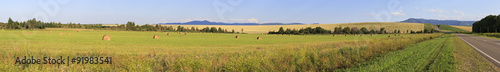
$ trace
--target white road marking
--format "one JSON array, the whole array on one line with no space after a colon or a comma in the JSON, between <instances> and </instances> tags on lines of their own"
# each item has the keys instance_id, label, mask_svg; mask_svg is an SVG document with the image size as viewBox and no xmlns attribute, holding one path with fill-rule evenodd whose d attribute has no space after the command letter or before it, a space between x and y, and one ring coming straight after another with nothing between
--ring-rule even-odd
<instances>
[{"instance_id":1,"label":"white road marking","mask_svg":"<svg viewBox=\"0 0 500 72\"><path fill-rule=\"evenodd\" d=\"M474 45L471 44L467 41L458 36L458 37L472 47L475 48L475 49L483 54L494 61L498 64L500 64L500 62L487 54L482 51L474 46Z\"/></svg>"}]
</instances>

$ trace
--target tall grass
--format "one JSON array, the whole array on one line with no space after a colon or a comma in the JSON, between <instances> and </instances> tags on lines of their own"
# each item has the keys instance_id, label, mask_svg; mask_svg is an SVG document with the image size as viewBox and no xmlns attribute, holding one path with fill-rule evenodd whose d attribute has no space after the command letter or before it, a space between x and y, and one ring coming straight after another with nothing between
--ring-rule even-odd
<instances>
[{"instance_id":1,"label":"tall grass","mask_svg":"<svg viewBox=\"0 0 500 72\"><path fill-rule=\"evenodd\" d=\"M500 33L473 33L473 35L487 36L490 37L500 38Z\"/></svg>"},{"instance_id":2,"label":"tall grass","mask_svg":"<svg viewBox=\"0 0 500 72\"><path fill-rule=\"evenodd\" d=\"M341 71L352 71L375 72L423 72L427 71L434 72L451 72L455 71L455 66L454 57L453 53L454 53L452 45L450 38L451 35L447 35L431 40L415 44L408 47L402 50L388 53L380 57L376 58L364 63L356 65L355 67L346 69L338 70Z\"/></svg>"},{"instance_id":3,"label":"tall grass","mask_svg":"<svg viewBox=\"0 0 500 72\"><path fill-rule=\"evenodd\" d=\"M452 37L451 41L453 45L452 46L454 50L455 66L456 71L467 72L475 72L473 71L482 72L496 72L500 71L499 69L485 58L482 56L472 48L469 46L467 44L457 37Z\"/></svg>"}]
</instances>

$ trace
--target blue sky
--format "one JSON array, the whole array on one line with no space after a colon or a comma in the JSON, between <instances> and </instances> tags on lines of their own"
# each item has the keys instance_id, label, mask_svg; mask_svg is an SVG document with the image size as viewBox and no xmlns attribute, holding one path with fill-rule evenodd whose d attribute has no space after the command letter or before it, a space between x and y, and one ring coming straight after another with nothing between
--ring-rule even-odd
<instances>
[{"instance_id":1,"label":"blue sky","mask_svg":"<svg viewBox=\"0 0 500 72\"><path fill-rule=\"evenodd\" d=\"M306 23L342 23L365 22L388 22L401 21L410 18L419 18L449 20L478 20L488 15L492 14L496 15L500 14L500 0L9 0L0 2L0 22L6 22L10 16L13 20L22 21L34 18L45 21L52 21L66 23L70 22L87 24L91 23L114 24L123 24L130 20L138 24L152 24L170 22L186 22L196 20L205 20L221 22L246 22L263 23L274 22L291 23L295 22Z\"/></svg>"}]
</instances>

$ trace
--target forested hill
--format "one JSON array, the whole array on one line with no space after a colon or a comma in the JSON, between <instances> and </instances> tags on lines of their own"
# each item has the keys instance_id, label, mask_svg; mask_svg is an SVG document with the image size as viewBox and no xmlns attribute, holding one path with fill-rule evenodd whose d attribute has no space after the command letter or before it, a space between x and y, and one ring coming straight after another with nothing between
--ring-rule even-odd
<instances>
[{"instance_id":1,"label":"forested hill","mask_svg":"<svg viewBox=\"0 0 500 72\"><path fill-rule=\"evenodd\" d=\"M463 26L472 26L473 23L477 21L466 21L450 20L441 20L427 19L423 19L419 18L421 19L415 18L410 18L408 19L400 22L415 23L428 23L436 25L448 25Z\"/></svg>"}]
</instances>

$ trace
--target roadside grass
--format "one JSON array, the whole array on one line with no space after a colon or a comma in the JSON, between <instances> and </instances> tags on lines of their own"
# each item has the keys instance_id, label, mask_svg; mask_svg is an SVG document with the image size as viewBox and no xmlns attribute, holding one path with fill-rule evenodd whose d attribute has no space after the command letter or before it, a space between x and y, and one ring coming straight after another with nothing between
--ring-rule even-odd
<instances>
[{"instance_id":1,"label":"roadside grass","mask_svg":"<svg viewBox=\"0 0 500 72\"><path fill-rule=\"evenodd\" d=\"M472 33L471 35L479 36L491 38L500 39L500 33Z\"/></svg>"},{"instance_id":2,"label":"roadside grass","mask_svg":"<svg viewBox=\"0 0 500 72\"><path fill-rule=\"evenodd\" d=\"M447 35L434 39L418 43L407 47L402 50L391 52L361 64L359 64L352 68L342 69L336 71L352 71L373 72L407 72L424 71L451 72L455 71L454 68L453 55L453 50L451 46L452 45L449 40L450 35Z\"/></svg>"},{"instance_id":3,"label":"roadside grass","mask_svg":"<svg viewBox=\"0 0 500 72\"><path fill-rule=\"evenodd\" d=\"M456 72L454 71L463 72L485 72L496 72L500 70L497 67L487 60L456 36L449 34L447 34L438 38L426 41L409 46L402 50L391 52L364 63L359 64L351 68L343 69L336 71L347 72L355 71L370 72L431 72Z\"/></svg>"},{"instance_id":4,"label":"roadside grass","mask_svg":"<svg viewBox=\"0 0 500 72\"><path fill-rule=\"evenodd\" d=\"M452 37L451 42L453 43L455 59L456 61L456 65L455 67L456 71L467 72L496 72L500 71L498 68L482 56L476 51L464 42L459 38L455 36L456 37Z\"/></svg>"}]
</instances>

